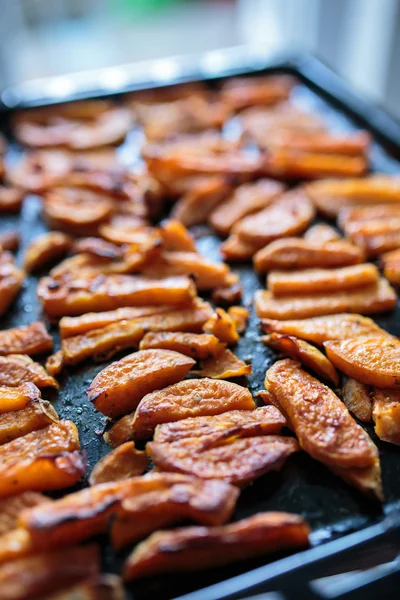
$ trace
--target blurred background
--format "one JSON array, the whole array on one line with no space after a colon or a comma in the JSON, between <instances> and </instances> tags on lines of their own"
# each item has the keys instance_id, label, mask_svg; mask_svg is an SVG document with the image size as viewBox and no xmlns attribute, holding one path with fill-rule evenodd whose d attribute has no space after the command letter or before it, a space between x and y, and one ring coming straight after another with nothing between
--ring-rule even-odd
<instances>
[{"instance_id":1,"label":"blurred background","mask_svg":"<svg viewBox=\"0 0 400 600\"><path fill-rule=\"evenodd\" d=\"M308 51L319 57L357 88L382 105L395 116L400 117L400 0L0 0L0 89L49 76L57 76L57 90L62 94L68 86L67 74L108 67L109 87L119 86L119 71L111 68L129 63L184 54L247 46L267 54L288 50ZM82 73L82 78L98 75Z\"/></svg>"}]
</instances>

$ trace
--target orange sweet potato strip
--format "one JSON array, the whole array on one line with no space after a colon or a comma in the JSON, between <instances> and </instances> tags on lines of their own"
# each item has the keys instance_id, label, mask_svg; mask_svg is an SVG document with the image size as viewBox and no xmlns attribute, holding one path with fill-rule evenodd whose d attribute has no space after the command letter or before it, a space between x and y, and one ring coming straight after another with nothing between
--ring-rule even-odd
<instances>
[{"instance_id":1,"label":"orange sweet potato strip","mask_svg":"<svg viewBox=\"0 0 400 600\"><path fill-rule=\"evenodd\" d=\"M244 362L240 359L228 349L224 349L217 355L209 358L201 362L201 369L192 372L203 377L207 377L215 379L226 379L250 375L252 374L252 366Z\"/></svg>"},{"instance_id":2,"label":"orange sweet potato strip","mask_svg":"<svg viewBox=\"0 0 400 600\"><path fill-rule=\"evenodd\" d=\"M284 319L300 319L344 312L364 313L368 314L388 311L393 309L396 305L397 296L394 290L385 279L381 278L376 285L368 286L364 288L327 294L311 295L283 298L274 298L270 292L260 290L255 293L255 304L257 313L260 318Z\"/></svg>"},{"instance_id":3,"label":"orange sweet potato strip","mask_svg":"<svg viewBox=\"0 0 400 600\"><path fill-rule=\"evenodd\" d=\"M279 131L279 127L275 135L272 135L269 146L287 151L295 151L315 154L330 154L348 156L364 156L368 150L371 141L371 137L369 133L365 131L361 131L348 134L340 135L319 131L304 132L286 131Z\"/></svg>"},{"instance_id":4,"label":"orange sweet potato strip","mask_svg":"<svg viewBox=\"0 0 400 600\"><path fill-rule=\"evenodd\" d=\"M343 227L345 235L354 243L364 249L368 257L373 257L388 251L396 249L400 247L400 217L393 217L389 219L379 219L359 222L355 221L347 223Z\"/></svg>"},{"instance_id":5,"label":"orange sweet potato strip","mask_svg":"<svg viewBox=\"0 0 400 600\"><path fill-rule=\"evenodd\" d=\"M395 286L400 286L400 247L399 249L386 253L382 255L381 260L383 264L384 274L391 284Z\"/></svg>"},{"instance_id":6,"label":"orange sweet potato strip","mask_svg":"<svg viewBox=\"0 0 400 600\"><path fill-rule=\"evenodd\" d=\"M0 316L4 314L9 308L19 292L22 286L24 279L24 274L15 264L12 254L8 252L2 252L0 255Z\"/></svg>"},{"instance_id":7,"label":"orange sweet potato strip","mask_svg":"<svg viewBox=\"0 0 400 600\"><path fill-rule=\"evenodd\" d=\"M323 223L319 223L311 226L303 235L303 239L312 242L323 243L328 242L337 241L341 239L341 237L337 230L331 226Z\"/></svg>"},{"instance_id":8,"label":"orange sweet potato strip","mask_svg":"<svg viewBox=\"0 0 400 600\"><path fill-rule=\"evenodd\" d=\"M51 404L44 400L39 399L31 401L23 408L17 411L14 411L3 414L0 420L0 445L4 444L32 432L44 428L58 420L58 416L55 410Z\"/></svg>"},{"instance_id":9,"label":"orange sweet potato strip","mask_svg":"<svg viewBox=\"0 0 400 600\"><path fill-rule=\"evenodd\" d=\"M87 395L96 408L108 416L114 417L128 413L136 407L144 396L153 391L167 386L182 380L194 364L194 360L179 353L169 350L141 350L118 361L113 363L104 369L96 376L88 390Z\"/></svg>"},{"instance_id":10,"label":"orange sweet potato strip","mask_svg":"<svg viewBox=\"0 0 400 600\"><path fill-rule=\"evenodd\" d=\"M220 251L225 260L230 261L245 261L252 258L255 253L259 250L260 246L259 244L254 244L247 242L240 238L235 233L231 233L229 237L222 243L220 247Z\"/></svg>"},{"instance_id":11,"label":"orange sweet potato strip","mask_svg":"<svg viewBox=\"0 0 400 600\"><path fill-rule=\"evenodd\" d=\"M398 390L382 389L374 388L372 394L372 417L375 424L375 433L380 439L393 444L400 445L400 394Z\"/></svg>"},{"instance_id":12,"label":"orange sweet potato strip","mask_svg":"<svg viewBox=\"0 0 400 600\"><path fill-rule=\"evenodd\" d=\"M387 220L393 217L398 218L400 217L400 203L396 204L380 204L378 203L374 205L358 206L340 209L337 221L340 228L344 229L347 224L354 222L364 222L374 220Z\"/></svg>"},{"instance_id":13,"label":"orange sweet potato strip","mask_svg":"<svg viewBox=\"0 0 400 600\"><path fill-rule=\"evenodd\" d=\"M168 349L173 350L197 360L203 360L219 354L222 352L225 346L217 337L212 334L199 334L180 332L174 332L164 331L162 332L148 332L143 338L139 345L140 349Z\"/></svg>"},{"instance_id":14,"label":"orange sweet potato strip","mask_svg":"<svg viewBox=\"0 0 400 600\"><path fill-rule=\"evenodd\" d=\"M150 437L158 424L178 421L191 417L220 414L232 410L252 410L256 406L248 389L234 383L220 380L206 379L190 379L150 393L143 397L137 408L136 412L121 419L104 436L107 443L115 447L128 440L135 439L145 439Z\"/></svg>"},{"instance_id":15,"label":"orange sweet potato strip","mask_svg":"<svg viewBox=\"0 0 400 600\"><path fill-rule=\"evenodd\" d=\"M172 531L161 531L156 533L137 547L127 559L124 569L124 579L129 580L165 572L188 571L226 564L284 549L302 548L308 545L309 528L301 516L285 513L261 513L238 522L215 528L197 527L187 527Z\"/></svg>"},{"instance_id":16,"label":"orange sweet potato strip","mask_svg":"<svg viewBox=\"0 0 400 600\"><path fill-rule=\"evenodd\" d=\"M50 500L47 497L38 492L26 491L26 492L0 500L0 536L15 529L17 526L20 513L25 509L32 508Z\"/></svg>"},{"instance_id":17,"label":"orange sweet potato strip","mask_svg":"<svg viewBox=\"0 0 400 600\"><path fill-rule=\"evenodd\" d=\"M42 322L34 322L29 325L12 329L0 331L0 355L17 354L22 354L33 355L51 351L53 347L53 341Z\"/></svg>"},{"instance_id":18,"label":"orange sweet potato strip","mask_svg":"<svg viewBox=\"0 0 400 600\"><path fill-rule=\"evenodd\" d=\"M60 350L53 354L49 356L46 361L45 366L46 371L52 376L57 376L62 370L64 365L63 354L61 350Z\"/></svg>"},{"instance_id":19,"label":"orange sweet potato strip","mask_svg":"<svg viewBox=\"0 0 400 600\"><path fill-rule=\"evenodd\" d=\"M226 198L232 187L223 176L215 176L213 177L208 177L194 184L189 191L182 196L174 206L171 213L174 219L180 222L187 227L201 224L205 222L212 211Z\"/></svg>"},{"instance_id":20,"label":"orange sweet potato strip","mask_svg":"<svg viewBox=\"0 0 400 600\"><path fill-rule=\"evenodd\" d=\"M343 401L349 411L355 415L360 420L366 422L370 422L372 417L372 401L369 395L369 387L362 383L351 378L348 377L342 388L342 395Z\"/></svg>"},{"instance_id":21,"label":"orange sweet potato strip","mask_svg":"<svg viewBox=\"0 0 400 600\"><path fill-rule=\"evenodd\" d=\"M232 319L239 334L245 333L247 326L249 315L249 310L241 306L230 306L227 311L229 315Z\"/></svg>"},{"instance_id":22,"label":"orange sweet potato strip","mask_svg":"<svg viewBox=\"0 0 400 600\"><path fill-rule=\"evenodd\" d=\"M18 386L23 382L30 382L35 384L38 388L53 387L57 389L59 386L56 380L46 372L42 365L33 361L29 356L20 354L12 354L5 356L0 356L0 385L13 387Z\"/></svg>"},{"instance_id":23,"label":"orange sweet potato strip","mask_svg":"<svg viewBox=\"0 0 400 600\"><path fill-rule=\"evenodd\" d=\"M177 220L170 219L163 222L161 226L160 231L164 244L165 251L173 251L196 252L196 246L195 241L191 234L181 222Z\"/></svg>"},{"instance_id":24,"label":"orange sweet potato strip","mask_svg":"<svg viewBox=\"0 0 400 600\"><path fill-rule=\"evenodd\" d=\"M93 485L128 479L137 476L142 475L146 470L149 465L149 461L145 452L137 450L133 442L126 442L105 456L97 462L92 471L89 480L89 484Z\"/></svg>"},{"instance_id":25,"label":"orange sweet potato strip","mask_svg":"<svg viewBox=\"0 0 400 600\"><path fill-rule=\"evenodd\" d=\"M12 411L17 411L23 409L29 402L38 400L41 396L40 390L33 383L27 382L14 387L0 387L0 415Z\"/></svg>"},{"instance_id":26,"label":"orange sweet potato strip","mask_svg":"<svg viewBox=\"0 0 400 600\"><path fill-rule=\"evenodd\" d=\"M277 76L238 78L232 78L223 85L221 92L221 99L236 111L242 110L247 107L260 105L265 106L274 105L287 99L296 81L290 76L279 75Z\"/></svg>"},{"instance_id":27,"label":"orange sweet potato strip","mask_svg":"<svg viewBox=\"0 0 400 600\"><path fill-rule=\"evenodd\" d=\"M281 147L270 151L267 153L264 164L265 171L269 176L287 179L320 179L328 177L359 177L365 174L368 168L368 161L363 155L349 156L344 157L341 153L334 154L330 153L299 151L295 149L286 149Z\"/></svg>"},{"instance_id":28,"label":"orange sweet potato strip","mask_svg":"<svg viewBox=\"0 0 400 600\"><path fill-rule=\"evenodd\" d=\"M46 233L34 239L28 246L25 251L24 258L24 268L28 273L33 272L41 268L50 262L59 260L69 251L72 241L70 237L63 233L54 231L52 232Z\"/></svg>"},{"instance_id":29,"label":"orange sweet potato strip","mask_svg":"<svg viewBox=\"0 0 400 600\"><path fill-rule=\"evenodd\" d=\"M239 339L239 335L234 321L228 312L221 308L217 308L215 312L207 321L203 326L203 330L216 336L220 341L230 345L236 344Z\"/></svg>"}]
</instances>

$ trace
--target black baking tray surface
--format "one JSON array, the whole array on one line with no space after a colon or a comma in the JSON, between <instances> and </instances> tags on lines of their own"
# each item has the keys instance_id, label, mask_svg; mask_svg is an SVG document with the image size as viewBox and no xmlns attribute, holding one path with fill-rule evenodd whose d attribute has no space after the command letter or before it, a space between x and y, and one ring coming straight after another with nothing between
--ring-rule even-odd
<instances>
[{"instance_id":1,"label":"black baking tray surface","mask_svg":"<svg viewBox=\"0 0 400 600\"><path fill-rule=\"evenodd\" d=\"M326 596L303 585L308 579L371 567L392 561L400 549L397 514L400 507L400 448L377 440L371 426L366 426L379 449L386 502L381 506L367 499L303 452L291 458L281 472L264 475L242 492L234 516L234 521L262 511L281 510L302 514L310 523L312 530L312 548L288 557L282 554L202 571L154 577L137 581L127 586L128 597L137 600L167 600L183 596L188 600L215 600L225 598L247 598L255 595L270 600L269 590L280 590L286 594L274 598L295 598L350 597L337 595ZM385 112L359 97L341 80L321 63L310 57L253 60L247 55L236 63L232 58L220 68L208 70L196 60L183 74L157 80L134 78L120 93L131 90L197 80L207 81L212 87L225 77L238 74L290 73L298 77L299 83L294 92L295 101L320 112L335 131L346 131L361 127L370 130L375 135L370 157L373 171L400 174L400 127ZM73 420L78 425L82 447L88 452L89 470L109 449L102 440L105 417L96 411L86 397L86 390L97 373L107 365L88 362L76 367L67 368L59 378L61 391L45 393L62 417ZM253 374L249 379L249 387L252 392L262 389L266 370L274 360L274 355L260 340L260 332L252 304L252 295L264 285L249 263L232 267L240 276L244 291L244 304L252 309L247 331L238 343L237 354L244 359L252 359ZM0 231L19 228L22 239L18 260L27 244L47 229L40 216L40 198L28 195L24 203L21 215L0 217ZM29 276L17 301L0 323L1 328L20 326L44 317L35 294L38 277ZM220 241L209 229L200 227L195 230L199 251L209 257L216 258ZM105 537L99 540L103 549L104 571L120 573L126 553L115 554ZM379 325L396 335L400 334L400 309L391 313L375 317ZM19 107L54 103L61 99L45 95L32 100L20 94L14 104ZM137 136L133 131L121 149L122 160L137 155ZM61 100L106 95L108 90L93 88ZM2 130L9 132L8 119L10 111L4 104L1 119ZM20 148L11 140L11 153L18 153ZM58 345L57 328L53 327L52 332Z\"/></svg>"}]
</instances>

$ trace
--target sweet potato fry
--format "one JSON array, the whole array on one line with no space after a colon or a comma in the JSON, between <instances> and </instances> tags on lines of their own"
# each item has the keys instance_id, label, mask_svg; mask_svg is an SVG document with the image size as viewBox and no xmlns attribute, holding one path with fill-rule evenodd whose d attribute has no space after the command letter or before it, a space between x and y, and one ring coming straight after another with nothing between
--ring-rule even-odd
<instances>
[{"instance_id":1,"label":"sweet potato fry","mask_svg":"<svg viewBox=\"0 0 400 600\"><path fill-rule=\"evenodd\" d=\"M223 351L225 345L215 336L211 334L199 334L179 332L173 332L164 331L160 332L148 332L141 341L139 347L141 350L150 349L166 349L173 350L197 360L203 360L216 355Z\"/></svg>"},{"instance_id":2,"label":"sweet potato fry","mask_svg":"<svg viewBox=\"0 0 400 600\"><path fill-rule=\"evenodd\" d=\"M106 311L125 306L158 305L164 304L179 305L189 302L195 297L195 287L193 282L189 277L183 276L168 277L161 280L154 280L132 275L111 275L107 276L88 277L81 279L64 279L42 278L39 283L37 291L40 300L47 315L54 318L69 315L78 315L91 311Z\"/></svg>"},{"instance_id":3,"label":"sweet potato fry","mask_svg":"<svg viewBox=\"0 0 400 600\"><path fill-rule=\"evenodd\" d=\"M283 296L290 296L335 292L342 290L349 290L361 288L378 283L379 277L379 271L375 265L367 263L362 264L330 269L308 269L297 271L271 271L267 278L268 288L272 293L274 297Z\"/></svg>"},{"instance_id":4,"label":"sweet potato fry","mask_svg":"<svg viewBox=\"0 0 400 600\"><path fill-rule=\"evenodd\" d=\"M38 400L41 396L40 390L33 383L27 382L14 387L0 387L0 415L11 411L17 411L23 409L29 402Z\"/></svg>"},{"instance_id":5,"label":"sweet potato fry","mask_svg":"<svg viewBox=\"0 0 400 600\"><path fill-rule=\"evenodd\" d=\"M248 107L257 105L268 106L287 100L291 90L296 83L293 77L282 75L277 76L238 78L231 79L224 84L222 88L221 95L222 100L228 104L233 110L238 111Z\"/></svg>"},{"instance_id":6,"label":"sweet potato fry","mask_svg":"<svg viewBox=\"0 0 400 600\"><path fill-rule=\"evenodd\" d=\"M241 302L242 298L242 287L240 283L234 283L230 285L222 287L216 287L212 292L211 297L213 302L218 305L229 305Z\"/></svg>"},{"instance_id":7,"label":"sweet potato fry","mask_svg":"<svg viewBox=\"0 0 400 600\"><path fill-rule=\"evenodd\" d=\"M399 286L400 284L400 247L399 249L386 253L382 255L381 259L383 266L385 276L389 281L392 285Z\"/></svg>"},{"instance_id":8,"label":"sweet potato fry","mask_svg":"<svg viewBox=\"0 0 400 600\"><path fill-rule=\"evenodd\" d=\"M33 432L0 446L0 474L1 478L0 497L8 496L28 490L42 491L59 489L69 487L75 484L86 471L86 461L79 451L79 443L77 427L70 421L60 421L50 425L44 429Z\"/></svg>"},{"instance_id":9,"label":"sweet potato fry","mask_svg":"<svg viewBox=\"0 0 400 600\"><path fill-rule=\"evenodd\" d=\"M339 377L335 368L322 352L307 342L298 338L292 336L273 333L268 336L263 337L263 342L275 351L293 359L297 360L307 368L311 369L319 377L332 383L336 386L339 384Z\"/></svg>"},{"instance_id":10,"label":"sweet potato fry","mask_svg":"<svg viewBox=\"0 0 400 600\"><path fill-rule=\"evenodd\" d=\"M264 164L265 171L269 176L287 179L320 179L328 177L360 177L366 173L368 169L368 161L363 155L349 156L345 157L341 154L300 151L291 148L287 149L283 147L276 147L267 153Z\"/></svg>"},{"instance_id":11,"label":"sweet potato fry","mask_svg":"<svg viewBox=\"0 0 400 600\"><path fill-rule=\"evenodd\" d=\"M68 590L59 592L50 596L46 596L46 600L125 600L126 597L120 577L112 574L107 574L90 578L90 579L73 587L68 586Z\"/></svg>"},{"instance_id":12,"label":"sweet potato fry","mask_svg":"<svg viewBox=\"0 0 400 600\"><path fill-rule=\"evenodd\" d=\"M203 330L216 336L220 341L230 345L235 344L239 339L239 335L234 321L230 315L223 308L217 308L215 312L203 326Z\"/></svg>"},{"instance_id":13,"label":"sweet potato fry","mask_svg":"<svg viewBox=\"0 0 400 600\"><path fill-rule=\"evenodd\" d=\"M290 455L299 450L298 442L293 438L278 436L239 437L241 432L239 428L231 438L226 439L225 434L221 433L201 438L188 438L171 443L148 442L146 448L156 466L161 470L182 473L205 479L213 479L222 480L240 486L246 485L255 479L268 472L281 469Z\"/></svg>"},{"instance_id":14,"label":"sweet potato fry","mask_svg":"<svg viewBox=\"0 0 400 600\"><path fill-rule=\"evenodd\" d=\"M53 387L57 389L59 386L56 380L46 372L42 365L33 361L29 356L20 354L11 354L7 356L0 356L0 386L6 386L13 387L18 386L22 383L27 382L31 382L41 389L47 387Z\"/></svg>"},{"instance_id":15,"label":"sweet potato fry","mask_svg":"<svg viewBox=\"0 0 400 600\"><path fill-rule=\"evenodd\" d=\"M105 456L97 462L92 471L89 480L90 485L102 484L107 482L124 480L141 475L146 471L149 465L149 461L145 452L137 450L133 442L126 442Z\"/></svg>"},{"instance_id":16,"label":"sweet potato fry","mask_svg":"<svg viewBox=\"0 0 400 600\"><path fill-rule=\"evenodd\" d=\"M15 529L17 526L20 513L25 509L32 508L49 501L49 498L38 492L27 491L14 496L10 496L4 499L0 500L0 536Z\"/></svg>"},{"instance_id":17,"label":"sweet potato fry","mask_svg":"<svg viewBox=\"0 0 400 600\"><path fill-rule=\"evenodd\" d=\"M45 365L45 369L50 375L54 377L58 375L62 370L64 365L63 354L61 350L60 350L55 353L47 358Z\"/></svg>"},{"instance_id":18,"label":"sweet potato fry","mask_svg":"<svg viewBox=\"0 0 400 600\"><path fill-rule=\"evenodd\" d=\"M118 361L113 363L104 369L96 376L88 390L87 395L96 408L108 416L113 417L127 413L135 408L143 397L154 390L162 388L182 380L195 363L195 361L177 352L169 350L141 350Z\"/></svg>"},{"instance_id":19,"label":"sweet potato fry","mask_svg":"<svg viewBox=\"0 0 400 600\"><path fill-rule=\"evenodd\" d=\"M187 227L201 224L207 221L209 215L227 196L230 192L232 188L231 184L222 176L205 177L194 184L178 201L173 208L171 213L174 219L180 222Z\"/></svg>"},{"instance_id":20,"label":"sweet potato fry","mask_svg":"<svg viewBox=\"0 0 400 600\"><path fill-rule=\"evenodd\" d=\"M235 355L228 349L225 348L222 352L201 362L201 369L192 372L196 374L205 377L216 379L226 379L250 375L252 374L252 366L244 362Z\"/></svg>"},{"instance_id":21,"label":"sweet potato fry","mask_svg":"<svg viewBox=\"0 0 400 600\"><path fill-rule=\"evenodd\" d=\"M54 231L52 232L46 233L34 239L28 246L25 251L24 258L24 267L27 272L33 272L40 269L50 262L56 261L63 257L70 249L72 241L69 236L61 232Z\"/></svg>"},{"instance_id":22,"label":"sweet potato fry","mask_svg":"<svg viewBox=\"0 0 400 600\"><path fill-rule=\"evenodd\" d=\"M339 313L344 312L364 313L368 314L392 310L396 304L396 295L394 291L385 279L381 277L378 284L358 289L327 294L311 295L305 295L292 298L274 298L270 291L257 291L255 295L255 305L259 318L286 319L299 319Z\"/></svg>"},{"instance_id":23,"label":"sweet potato fry","mask_svg":"<svg viewBox=\"0 0 400 600\"><path fill-rule=\"evenodd\" d=\"M6 230L0 234L0 248L4 251L9 251L13 252L19 249L20 243L20 236L18 231L12 230Z\"/></svg>"},{"instance_id":24,"label":"sweet potato fry","mask_svg":"<svg viewBox=\"0 0 400 600\"><path fill-rule=\"evenodd\" d=\"M109 221L101 225L98 231L102 238L113 244L118 245L138 243L143 243L149 235L153 234L153 230L149 227L148 221L142 216L137 216L117 213L113 215Z\"/></svg>"},{"instance_id":25,"label":"sweet potato fry","mask_svg":"<svg viewBox=\"0 0 400 600\"><path fill-rule=\"evenodd\" d=\"M220 251L225 260L230 261L245 261L253 257L253 256L259 249L259 245L246 242L238 237L238 235L232 233L220 246Z\"/></svg>"},{"instance_id":26,"label":"sweet potato fry","mask_svg":"<svg viewBox=\"0 0 400 600\"><path fill-rule=\"evenodd\" d=\"M360 420L364 422L370 422L372 417L372 401L369 395L369 387L362 383L351 378L347 378L342 389L342 395L343 401L349 411L355 415Z\"/></svg>"},{"instance_id":27,"label":"sweet potato fry","mask_svg":"<svg viewBox=\"0 0 400 600\"><path fill-rule=\"evenodd\" d=\"M239 238L245 242L259 247L259 248L281 237L286 237L298 234L305 230L313 218L315 213L313 205L311 201L302 189L298 188L287 192L273 202L263 210L243 218L234 226L233 231Z\"/></svg>"},{"instance_id":28,"label":"sweet potato fry","mask_svg":"<svg viewBox=\"0 0 400 600\"><path fill-rule=\"evenodd\" d=\"M279 126L271 135L269 140L266 140L262 147L291 151L327 155L331 154L335 155L352 156L365 156L369 148L371 141L371 137L369 133L365 131L360 131L348 134L338 135L320 131L299 132L287 130L279 130Z\"/></svg>"},{"instance_id":29,"label":"sweet potato fry","mask_svg":"<svg viewBox=\"0 0 400 600\"><path fill-rule=\"evenodd\" d=\"M349 376L363 383L384 388L393 388L400 387L400 341L396 338L387 336L383 338L374 337L331 341L323 342L328 356L335 366Z\"/></svg>"},{"instance_id":30,"label":"sweet potato fry","mask_svg":"<svg viewBox=\"0 0 400 600\"><path fill-rule=\"evenodd\" d=\"M2 415L0 422L0 445L4 444L34 431L42 429L59 420L57 413L51 404L44 400L39 399L30 402L23 408L17 411L8 412Z\"/></svg>"},{"instance_id":31,"label":"sweet potato fry","mask_svg":"<svg viewBox=\"0 0 400 600\"><path fill-rule=\"evenodd\" d=\"M341 237L337 230L329 225L323 223L319 223L312 226L304 233L303 238L309 242L324 243L328 242L337 241L341 239Z\"/></svg>"},{"instance_id":32,"label":"sweet potato fry","mask_svg":"<svg viewBox=\"0 0 400 600\"><path fill-rule=\"evenodd\" d=\"M186 228L181 222L177 220L170 219L163 222L161 226L160 231L164 244L165 250L170 251L196 252L196 246L195 241L188 230Z\"/></svg>"},{"instance_id":33,"label":"sweet potato fry","mask_svg":"<svg viewBox=\"0 0 400 600\"><path fill-rule=\"evenodd\" d=\"M241 306L230 306L227 312L232 319L239 334L244 333L246 329L249 316L249 311L245 308Z\"/></svg>"},{"instance_id":34,"label":"sweet potato fry","mask_svg":"<svg viewBox=\"0 0 400 600\"><path fill-rule=\"evenodd\" d=\"M33 355L51 351L53 347L53 341L42 322L34 322L29 325L12 329L0 331L0 355L17 354L22 354Z\"/></svg>"},{"instance_id":35,"label":"sweet potato fry","mask_svg":"<svg viewBox=\"0 0 400 600\"><path fill-rule=\"evenodd\" d=\"M275 363L266 373L266 388L271 391L295 432L303 449L312 456L342 476L351 484L360 487L360 476L364 476L369 483L365 488L359 488L365 493L373 493L377 498L382 499L382 490L380 480L380 471L378 451L366 432L353 420L345 406L332 391L299 367L298 363L289 358Z\"/></svg>"},{"instance_id":36,"label":"sweet potato fry","mask_svg":"<svg viewBox=\"0 0 400 600\"><path fill-rule=\"evenodd\" d=\"M75 240L72 244L72 253L77 254L84 253L89 254L95 257L110 261L120 259L123 257L123 251L120 246L107 241L102 238L94 237L88 237Z\"/></svg>"},{"instance_id":37,"label":"sweet potato fry","mask_svg":"<svg viewBox=\"0 0 400 600\"><path fill-rule=\"evenodd\" d=\"M378 204L362 206L357 206L341 209L338 215L337 221L340 228L344 229L347 224L355 222L361 223L370 221L381 220L388 220L392 218L400 218L400 203L396 204Z\"/></svg>"},{"instance_id":38,"label":"sweet potato fry","mask_svg":"<svg viewBox=\"0 0 400 600\"><path fill-rule=\"evenodd\" d=\"M186 571L222 565L252 557L267 554L279 550L306 547L308 544L309 528L301 516L285 513L272 512L258 514L238 522L215 528L197 527L187 527L172 531L161 531L156 533L137 547L127 559L124 569L124 579L129 580L165 572Z\"/></svg>"},{"instance_id":39,"label":"sweet potato fry","mask_svg":"<svg viewBox=\"0 0 400 600\"><path fill-rule=\"evenodd\" d=\"M3 186L5 185L0 185L0 214L16 213L20 211L24 197L24 193L21 189L9 187Z\"/></svg>"},{"instance_id":40,"label":"sweet potato fry","mask_svg":"<svg viewBox=\"0 0 400 600\"><path fill-rule=\"evenodd\" d=\"M100 557L97 545L80 547L73 547L55 550L50 553L40 553L33 556L19 559L5 564L0 567L0 592L3 600L34 600L40 598L44 598L47 594L85 580L98 574L100 569Z\"/></svg>"},{"instance_id":41,"label":"sweet potato fry","mask_svg":"<svg viewBox=\"0 0 400 600\"><path fill-rule=\"evenodd\" d=\"M4 314L13 302L20 290L22 286L24 278L24 274L15 264L12 254L6 251L0 254L0 316Z\"/></svg>"},{"instance_id":42,"label":"sweet potato fry","mask_svg":"<svg viewBox=\"0 0 400 600\"><path fill-rule=\"evenodd\" d=\"M373 257L385 252L400 248L400 217L393 217L389 219L381 219L365 221L352 221L345 224L343 228L345 234L351 241L364 249L368 257Z\"/></svg>"},{"instance_id":43,"label":"sweet potato fry","mask_svg":"<svg viewBox=\"0 0 400 600\"><path fill-rule=\"evenodd\" d=\"M145 396L140 403L135 413L122 418L104 436L107 443L114 447L128 440L135 439L145 439L150 437L157 425L164 423L170 423L191 417L216 415L233 410L252 410L256 406L248 389L236 384L226 381L207 379L189 379L163 389L156 391Z\"/></svg>"},{"instance_id":44,"label":"sweet potato fry","mask_svg":"<svg viewBox=\"0 0 400 600\"><path fill-rule=\"evenodd\" d=\"M254 265L257 271L261 272L265 272L276 269L326 268L340 267L357 264L363 262L365 256L362 250L353 244L344 240L328 242L314 242L299 238L286 238L288 239L277 240L269 244L257 252L254 257Z\"/></svg>"},{"instance_id":45,"label":"sweet potato fry","mask_svg":"<svg viewBox=\"0 0 400 600\"><path fill-rule=\"evenodd\" d=\"M400 394L398 390L382 389L374 388L372 394L372 417L375 424L375 433L380 439L393 444L400 445Z\"/></svg>"},{"instance_id":46,"label":"sweet potato fry","mask_svg":"<svg viewBox=\"0 0 400 600\"><path fill-rule=\"evenodd\" d=\"M260 211L268 206L285 190L285 186L280 183L273 180L266 179L262 179L256 182L244 184L235 189L232 195L226 200L221 203L218 207L214 209L209 218L209 222L216 231L222 235L228 235L235 224L247 215Z\"/></svg>"},{"instance_id":47,"label":"sweet potato fry","mask_svg":"<svg viewBox=\"0 0 400 600\"><path fill-rule=\"evenodd\" d=\"M198 438L207 435L212 435L216 433L224 433L229 438L239 430L241 437L249 437L262 435L279 434L281 430L286 424L286 419L275 406L267 406L249 410L233 410L216 415L200 416L187 418L180 421L161 424L156 427L154 435L154 441L162 443L169 443L188 438Z\"/></svg>"},{"instance_id":48,"label":"sweet potato fry","mask_svg":"<svg viewBox=\"0 0 400 600\"><path fill-rule=\"evenodd\" d=\"M291 335L311 342L320 345L329 340L344 340L349 338L372 337L391 337L389 333L382 329L371 319L358 314L342 313L343 314L330 315L305 319L281 321L270 319L263 319L261 322L262 329L267 333L275 332L281 334Z\"/></svg>"}]
</instances>

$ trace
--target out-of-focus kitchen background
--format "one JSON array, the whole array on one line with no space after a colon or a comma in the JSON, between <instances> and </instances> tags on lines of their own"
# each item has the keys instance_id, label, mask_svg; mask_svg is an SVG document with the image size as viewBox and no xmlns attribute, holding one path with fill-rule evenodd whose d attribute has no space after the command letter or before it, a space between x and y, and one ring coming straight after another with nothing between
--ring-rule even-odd
<instances>
[{"instance_id":1,"label":"out-of-focus kitchen background","mask_svg":"<svg viewBox=\"0 0 400 600\"><path fill-rule=\"evenodd\" d=\"M308 51L319 57L357 88L385 107L395 116L400 117L400 0L0 0L0 89L49 76L58 76L57 83L61 95L69 80L63 77L71 73L178 55L245 46L270 55L282 51ZM118 87L119 71L107 71L111 86Z\"/></svg>"}]
</instances>

